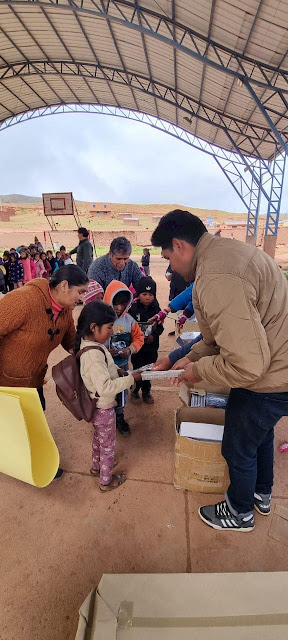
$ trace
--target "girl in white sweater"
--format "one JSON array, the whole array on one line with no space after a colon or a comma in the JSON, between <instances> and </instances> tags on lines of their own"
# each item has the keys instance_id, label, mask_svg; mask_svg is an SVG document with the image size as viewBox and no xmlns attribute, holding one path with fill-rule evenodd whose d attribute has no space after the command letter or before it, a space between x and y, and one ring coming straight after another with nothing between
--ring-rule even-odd
<instances>
[{"instance_id":1,"label":"girl in white sweater","mask_svg":"<svg viewBox=\"0 0 288 640\"><path fill-rule=\"evenodd\" d=\"M75 353L86 347L99 347L86 351L80 358L80 372L83 381L92 398L98 397L97 406L93 422L94 426L94 434L92 446L92 462L91 475L100 476L99 489L104 492L112 490L120 486L126 480L125 473L113 474L116 438L116 419L115 408L117 404L115 399L117 394L131 387L135 380L141 380L141 375L137 372L127 375L115 365L112 356L104 345L112 336L116 314L113 308L99 300L95 300L84 307L79 317L75 347Z\"/></svg>"}]
</instances>

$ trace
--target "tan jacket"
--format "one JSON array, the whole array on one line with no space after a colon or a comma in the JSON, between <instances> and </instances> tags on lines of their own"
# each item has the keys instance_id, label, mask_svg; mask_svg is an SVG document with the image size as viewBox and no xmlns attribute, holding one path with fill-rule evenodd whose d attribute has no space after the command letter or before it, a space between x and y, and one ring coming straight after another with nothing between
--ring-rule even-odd
<instances>
[{"instance_id":1,"label":"tan jacket","mask_svg":"<svg viewBox=\"0 0 288 640\"><path fill-rule=\"evenodd\" d=\"M193 304L203 339L193 347L188 357L193 361L197 361L193 369L196 376L215 385L226 385L236 388L245 388L260 392L288 392L288 283L276 263L264 252L248 244L224 238L215 238L206 232L197 244L192 265L193 278L195 282L193 292Z\"/></svg>"},{"instance_id":2,"label":"tan jacket","mask_svg":"<svg viewBox=\"0 0 288 640\"><path fill-rule=\"evenodd\" d=\"M131 374L124 377L118 377L118 368L115 364L111 355L104 345L91 341L81 340L81 349L88 346L99 346L105 351L108 364L107 366L104 354L99 350L94 349L86 352L80 357L80 371L83 382L90 394L91 398L95 398L97 392L99 396L97 403L97 408L110 408L116 405L115 398L118 393L131 387L134 383L134 378Z\"/></svg>"}]
</instances>

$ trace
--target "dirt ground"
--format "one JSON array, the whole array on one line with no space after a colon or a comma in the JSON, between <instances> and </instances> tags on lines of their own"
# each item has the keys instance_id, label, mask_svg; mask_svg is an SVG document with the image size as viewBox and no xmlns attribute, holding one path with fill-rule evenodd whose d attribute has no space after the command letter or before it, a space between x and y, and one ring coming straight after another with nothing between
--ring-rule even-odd
<instances>
[{"instance_id":1,"label":"dirt ground","mask_svg":"<svg viewBox=\"0 0 288 640\"><path fill-rule=\"evenodd\" d=\"M0 486L1 512L0 520L1 540L0 556L1 578L0 607L0 640L73 640L77 628L79 606L104 573L134 573L277 571L288 570L288 548L268 535L272 517L262 517L256 513L256 529L247 536L240 533L215 532L200 521L196 511L200 505L212 503L221 496L202 495L173 489L174 446L175 442L173 419L175 408L180 404L176 389L163 381L154 388L155 406L134 406L128 401L125 413L132 430L132 438L124 440L118 436L117 454L129 480L118 490L102 496L97 488L97 480L89 475L92 431L91 425L74 420L58 400L51 377L44 389L47 402L47 419L60 452L64 476L42 491L1 474ZM287 456L275 451L275 483L273 504L288 506ZM168 302L168 285L164 276L166 264L157 256L152 256L151 271L158 284L158 297L161 305ZM160 353L168 353L176 342L166 334L173 328L173 320L167 320L165 332L161 338ZM287 437L287 420L283 419L276 430L276 445ZM49 360L51 366L65 354L59 347Z\"/></svg>"}]
</instances>

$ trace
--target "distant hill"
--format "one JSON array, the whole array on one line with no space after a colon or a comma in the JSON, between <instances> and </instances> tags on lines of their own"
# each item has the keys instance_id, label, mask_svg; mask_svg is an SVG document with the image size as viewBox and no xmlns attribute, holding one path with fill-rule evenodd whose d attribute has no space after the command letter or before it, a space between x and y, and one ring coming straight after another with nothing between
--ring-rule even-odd
<instances>
[{"instance_id":1,"label":"distant hill","mask_svg":"<svg viewBox=\"0 0 288 640\"><path fill-rule=\"evenodd\" d=\"M0 204L1 202L10 203L38 203L42 202L42 198L40 197L21 195L23 194L10 194L8 195L0 195Z\"/></svg>"}]
</instances>

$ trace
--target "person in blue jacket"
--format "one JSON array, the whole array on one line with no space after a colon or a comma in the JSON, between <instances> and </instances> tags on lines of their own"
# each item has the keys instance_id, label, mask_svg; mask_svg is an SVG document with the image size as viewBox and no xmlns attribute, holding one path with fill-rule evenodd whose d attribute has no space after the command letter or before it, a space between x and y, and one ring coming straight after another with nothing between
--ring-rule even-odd
<instances>
[{"instance_id":1,"label":"person in blue jacket","mask_svg":"<svg viewBox=\"0 0 288 640\"><path fill-rule=\"evenodd\" d=\"M152 318L151 317L150 321L158 321L159 323L163 323L165 319L170 312L176 312L183 309L183 314L178 317L177 323L180 327L183 326L187 319L194 314L194 309L192 299L192 295L194 283L191 283L189 286L172 300L170 301L168 306L162 310Z\"/></svg>"}]
</instances>

